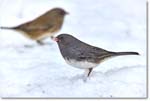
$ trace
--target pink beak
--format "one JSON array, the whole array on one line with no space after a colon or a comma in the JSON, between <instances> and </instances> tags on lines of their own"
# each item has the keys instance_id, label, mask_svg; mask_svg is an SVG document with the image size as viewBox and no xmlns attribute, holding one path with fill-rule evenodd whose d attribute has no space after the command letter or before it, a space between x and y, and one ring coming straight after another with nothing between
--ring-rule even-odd
<instances>
[{"instance_id":1,"label":"pink beak","mask_svg":"<svg viewBox=\"0 0 150 101\"><path fill-rule=\"evenodd\" d=\"M60 40L58 38L54 38L54 41L58 42Z\"/></svg>"}]
</instances>

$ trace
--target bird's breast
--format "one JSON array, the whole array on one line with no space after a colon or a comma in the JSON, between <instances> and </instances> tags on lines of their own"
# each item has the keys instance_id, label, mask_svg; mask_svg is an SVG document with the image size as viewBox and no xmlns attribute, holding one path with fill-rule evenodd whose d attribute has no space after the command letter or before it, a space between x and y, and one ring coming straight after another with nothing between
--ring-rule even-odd
<instances>
[{"instance_id":1,"label":"bird's breast","mask_svg":"<svg viewBox=\"0 0 150 101\"><path fill-rule=\"evenodd\" d=\"M82 69L93 68L97 66L98 64L86 61L78 61L74 59L65 59L66 63L74 67Z\"/></svg>"}]
</instances>

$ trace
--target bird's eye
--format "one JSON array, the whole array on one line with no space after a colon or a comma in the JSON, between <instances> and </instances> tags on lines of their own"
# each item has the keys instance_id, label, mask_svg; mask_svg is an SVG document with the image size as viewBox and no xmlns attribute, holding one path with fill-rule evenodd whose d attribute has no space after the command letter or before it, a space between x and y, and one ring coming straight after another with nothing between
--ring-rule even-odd
<instances>
[{"instance_id":1,"label":"bird's eye","mask_svg":"<svg viewBox=\"0 0 150 101\"><path fill-rule=\"evenodd\" d=\"M61 41L63 38L64 37L60 37Z\"/></svg>"},{"instance_id":2,"label":"bird's eye","mask_svg":"<svg viewBox=\"0 0 150 101\"><path fill-rule=\"evenodd\" d=\"M60 15L65 15L65 13L66 12L62 11L61 10Z\"/></svg>"}]
</instances>

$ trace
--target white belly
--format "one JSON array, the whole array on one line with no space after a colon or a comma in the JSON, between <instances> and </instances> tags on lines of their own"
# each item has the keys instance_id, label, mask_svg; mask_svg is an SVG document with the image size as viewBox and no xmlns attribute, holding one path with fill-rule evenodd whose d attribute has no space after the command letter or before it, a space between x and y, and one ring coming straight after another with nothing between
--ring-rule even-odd
<instances>
[{"instance_id":1,"label":"white belly","mask_svg":"<svg viewBox=\"0 0 150 101\"><path fill-rule=\"evenodd\" d=\"M65 59L66 63L74 67L82 69L93 68L97 66L98 64L85 61L84 62L80 62L72 59L72 60Z\"/></svg>"}]
</instances>

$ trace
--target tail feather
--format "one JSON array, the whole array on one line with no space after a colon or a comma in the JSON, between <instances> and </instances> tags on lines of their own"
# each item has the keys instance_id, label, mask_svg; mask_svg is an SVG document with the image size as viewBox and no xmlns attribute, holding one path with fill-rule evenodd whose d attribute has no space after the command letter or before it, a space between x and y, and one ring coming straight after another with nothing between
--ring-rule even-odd
<instances>
[{"instance_id":1,"label":"tail feather","mask_svg":"<svg viewBox=\"0 0 150 101\"><path fill-rule=\"evenodd\" d=\"M0 29L14 29L14 30L18 28L16 27L2 27L4 26L0 27Z\"/></svg>"},{"instance_id":2,"label":"tail feather","mask_svg":"<svg viewBox=\"0 0 150 101\"><path fill-rule=\"evenodd\" d=\"M111 52L115 55L114 56L127 55L141 55L137 52Z\"/></svg>"}]
</instances>

